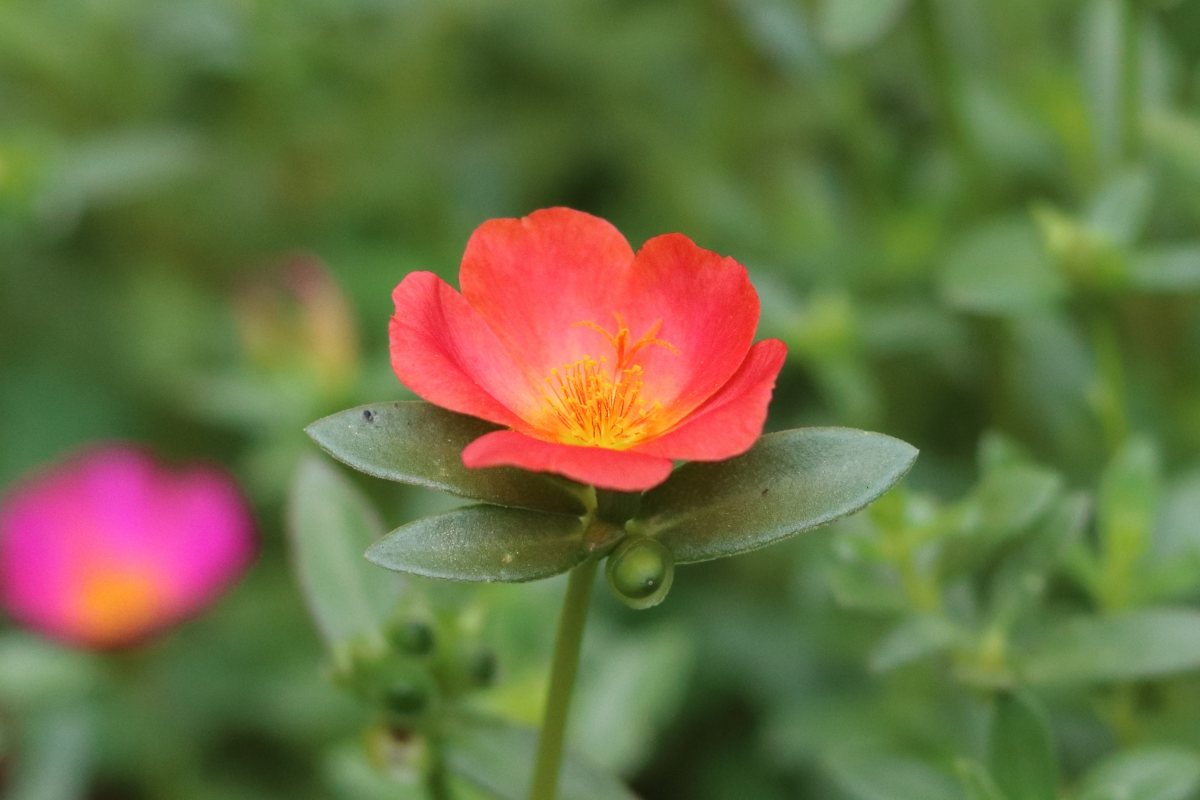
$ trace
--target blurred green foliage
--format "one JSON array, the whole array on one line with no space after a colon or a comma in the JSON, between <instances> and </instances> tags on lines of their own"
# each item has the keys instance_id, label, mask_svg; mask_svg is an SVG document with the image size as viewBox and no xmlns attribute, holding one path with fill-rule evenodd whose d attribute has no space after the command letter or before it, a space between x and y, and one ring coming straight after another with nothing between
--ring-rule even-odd
<instances>
[{"instance_id":1,"label":"blurred green foliage","mask_svg":"<svg viewBox=\"0 0 1200 800\"><path fill-rule=\"evenodd\" d=\"M850 425L888 432L923 450L907 485L864 514L764 552L678 569L667 603L637 613L598 592L573 719L573 746L647 798L833 798L837 800L1170 800L1200 797L1200 790L1200 228L1200 4L1192 0L608 0L501 2L497 0L9 0L0 7L0 483L92 439L136 438L173 457L217 459L235 469L258 509L263 549L255 571L210 613L136 652L103 655L68 652L11 628L0 632L0 780L11 800L422 797L421 784L371 765L412 760L394 736L378 737L379 697L343 691L290 571L282 521L288 481L309 446L300 428L348 405L408 396L387 368L389 291L408 270L430 268L452 279L467 235L482 220L562 203L608 217L635 242L673 230L747 263L763 298L762 334L785 338L790 348L770 426ZM377 575L371 597L395 591L457 649L398 662L429 671L438 701L528 725L537 721L560 582L475 588L412 581L388 588ZM449 507L435 494L362 481L389 527ZM447 752L481 797L513 757L467 736ZM453 677L478 646L494 654L494 675L467 690ZM339 312L336 288L296 276L296 260L324 263L350 304ZM317 611L322 630L338 629L336 608Z\"/></svg>"}]
</instances>

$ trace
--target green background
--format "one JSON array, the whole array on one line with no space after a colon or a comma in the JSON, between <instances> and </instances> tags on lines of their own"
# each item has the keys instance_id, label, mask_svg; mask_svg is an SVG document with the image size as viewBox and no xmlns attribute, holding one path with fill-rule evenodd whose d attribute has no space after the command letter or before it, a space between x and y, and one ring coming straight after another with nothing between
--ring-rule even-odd
<instances>
[{"instance_id":1,"label":"green background","mask_svg":"<svg viewBox=\"0 0 1200 800\"><path fill-rule=\"evenodd\" d=\"M283 503L312 419L355 404L410 397L389 372L386 335L391 289L409 270L431 269L453 281L466 237L483 220L564 204L609 218L635 243L674 230L747 265L764 301L760 332L789 344L768 428L841 424L889 433L923 451L907 482L868 513L752 555L680 568L664 606L634 613L598 589L573 724L575 746L648 798L830 798L850 800L1186 799L1200 795L1200 136L1200 4L1192 0L608 0L291 0L8 0L0 6L0 486L86 442L132 438L169 458L218 460L236 473L255 507L262 552L250 575L207 615L136 651L103 656L57 649L7 625L0 633L0 783L15 800L406 797L361 755L376 711L325 679L323 650L287 563ZM480 587L399 580L408 608L433 608L459 644L496 653L496 681L463 702L534 723L562 582ZM323 262L351 309L323 328L286 276L297 257ZM376 502L388 529L451 504L430 492L353 478Z\"/></svg>"}]
</instances>

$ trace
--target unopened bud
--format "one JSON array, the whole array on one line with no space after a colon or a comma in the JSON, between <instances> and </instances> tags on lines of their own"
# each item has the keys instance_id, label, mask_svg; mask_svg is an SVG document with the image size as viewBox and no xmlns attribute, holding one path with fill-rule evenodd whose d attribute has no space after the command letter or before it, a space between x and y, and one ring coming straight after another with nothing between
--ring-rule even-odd
<instances>
[{"instance_id":1,"label":"unopened bud","mask_svg":"<svg viewBox=\"0 0 1200 800\"><path fill-rule=\"evenodd\" d=\"M672 582L674 562L669 549L656 539L639 536L630 536L624 540L608 558L606 572L609 584L614 592L626 605L638 610L656 606L666 597Z\"/></svg>"}]
</instances>

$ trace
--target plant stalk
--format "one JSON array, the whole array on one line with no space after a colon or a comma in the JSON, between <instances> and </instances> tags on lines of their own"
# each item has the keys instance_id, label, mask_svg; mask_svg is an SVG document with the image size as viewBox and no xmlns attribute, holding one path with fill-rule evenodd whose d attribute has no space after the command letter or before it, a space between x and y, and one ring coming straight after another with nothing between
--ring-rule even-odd
<instances>
[{"instance_id":1,"label":"plant stalk","mask_svg":"<svg viewBox=\"0 0 1200 800\"><path fill-rule=\"evenodd\" d=\"M594 578L598 564L597 558L589 558L571 571L558 626L549 685L529 796L529 800L555 800L564 748L566 727L570 702L580 656L581 647Z\"/></svg>"}]
</instances>

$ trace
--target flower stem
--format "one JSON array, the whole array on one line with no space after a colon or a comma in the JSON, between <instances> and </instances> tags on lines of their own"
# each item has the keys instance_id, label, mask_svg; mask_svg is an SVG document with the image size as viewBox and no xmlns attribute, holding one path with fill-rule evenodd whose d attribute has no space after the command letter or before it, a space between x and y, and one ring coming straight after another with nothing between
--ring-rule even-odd
<instances>
[{"instance_id":1,"label":"flower stem","mask_svg":"<svg viewBox=\"0 0 1200 800\"><path fill-rule=\"evenodd\" d=\"M598 563L597 559L589 558L570 572L567 590L560 617L542 726L529 796L529 800L553 800L556 796L570 701L576 675L593 582Z\"/></svg>"},{"instance_id":2,"label":"flower stem","mask_svg":"<svg viewBox=\"0 0 1200 800\"><path fill-rule=\"evenodd\" d=\"M449 784L449 778L443 751L443 743L440 736L433 736L429 741L431 759L426 778L426 784L430 800L451 800L452 796Z\"/></svg>"}]
</instances>

